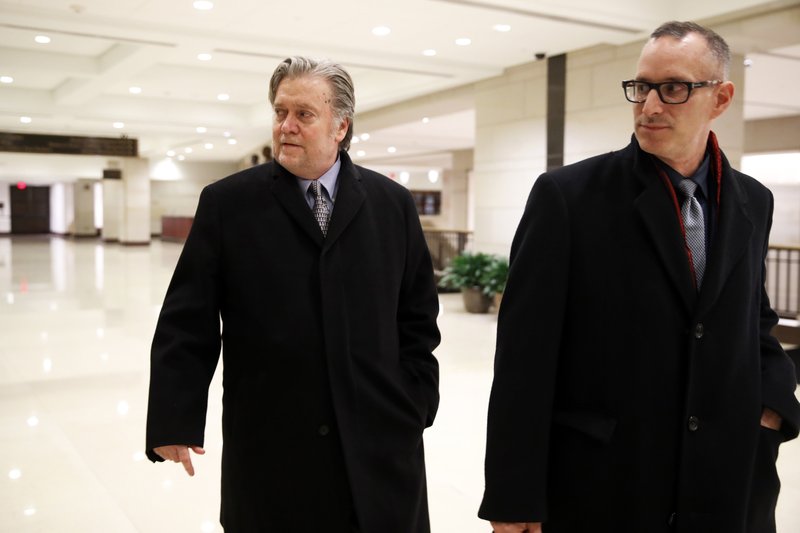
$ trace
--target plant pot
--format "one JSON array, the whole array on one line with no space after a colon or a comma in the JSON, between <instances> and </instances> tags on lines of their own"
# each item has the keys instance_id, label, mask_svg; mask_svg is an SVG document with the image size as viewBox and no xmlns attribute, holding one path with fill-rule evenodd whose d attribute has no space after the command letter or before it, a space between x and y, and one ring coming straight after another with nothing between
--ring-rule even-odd
<instances>
[{"instance_id":1,"label":"plant pot","mask_svg":"<svg viewBox=\"0 0 800 533\"><path fill-rule=\"evenodd\" d=\"M465 308L468 313L487 313L491 303L491 298L484 294L480 288L471 287L469 288L462 288L461 290Z\"/></svg>"},{"instance_id":2,"label":"plant pot","mask_svg":"<svg viewBox=\"0 0 800 533\"><path fill-rule=\"evenodd\" d=\"M493 309L495 313L499 313L499 308L502 300L503 294L502 292L498 293L493 294Z\"/></svg>"}]
</instances>

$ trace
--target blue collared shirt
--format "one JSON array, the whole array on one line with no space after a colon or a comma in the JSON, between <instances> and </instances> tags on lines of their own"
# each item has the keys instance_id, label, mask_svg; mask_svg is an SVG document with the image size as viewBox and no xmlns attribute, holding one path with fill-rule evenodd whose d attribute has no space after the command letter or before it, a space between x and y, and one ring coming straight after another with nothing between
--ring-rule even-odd
<instances>
[{"instance_id":1,"label":"blue collared shirt","mask_svg":"<svg viewBox=\"0 0 800 533\"><path fill-rule=\"evenodd\" d=\"M301 178L296 178L305 199L310 208L313 209L314 201L313 194L309 194L309 188L312 181L319 181L322 187L322 193L330 213L332 213L338 189L338 176L341 165L341 160L337 156L337 159L330 169L329 169L317 180L308 180Z\"/></svg>"}]
</instances>

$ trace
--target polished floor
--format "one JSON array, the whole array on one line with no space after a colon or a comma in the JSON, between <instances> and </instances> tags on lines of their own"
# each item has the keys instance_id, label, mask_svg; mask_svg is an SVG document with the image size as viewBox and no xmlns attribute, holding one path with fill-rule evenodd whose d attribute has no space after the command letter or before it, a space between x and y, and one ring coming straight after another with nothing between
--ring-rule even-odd
<instances>
[{"instance_id":1,"label":"polished floor","mask_svg":"<svg viewBox=\"0 0 800 533\"><path fill-rule=\"evenodd\" d=\"M74 240L57 237L0 238L0 469L0 532L128 533L133 532L209 533L222 531L217 520L220 451L220 381L213 380L205 456L195 458L196 477L188 478L176 464L152 465L143 455L149 345L159 307L182 245L155 241L148 247L128 247L91 240ZM444 340L437 353L441 366L441 406L435 425L425 433L433 533L487 533L490 527L475 516L483 488L482 468L486 408L490 384L496 316L465 314L458 295L443 295L440 322ZM779 462L783 486L778 512L779 533L800 532L800 442L783 445Z\"/></svg>"}]
</instances>

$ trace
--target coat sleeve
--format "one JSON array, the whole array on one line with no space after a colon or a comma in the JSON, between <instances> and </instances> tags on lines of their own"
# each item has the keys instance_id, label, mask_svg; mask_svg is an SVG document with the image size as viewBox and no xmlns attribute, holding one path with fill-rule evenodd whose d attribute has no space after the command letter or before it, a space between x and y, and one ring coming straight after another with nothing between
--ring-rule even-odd
<instances>
[{"instance_id":1,"label":"coat sleeve","mask_svg":"<svg viewBox=\"0 0 800 533\"><path fill-rule=\"evenodd\" d=\"M792 361L784 351L777 340L771 333L779 318L771 307L769 299L765 289L766 267L764 262L762 267L760 327L762 402L764 406L770 408L780 414L783 419L781 430L786 441L797 437L800 426L800 405L795 395L795 390L797 386L795 369ZM769 193L769 227L771 225L773 202L773 196ZM765 242L768 242L769 228L768 226ZM765 259L768 251L768 244L763 255Z\"/></svg>"},{"instance_id":2,"label":"coat sleeve","mask_svg":"<svg viewBox=\"0 0 800 533\"><path fill-rule=\"evenodd\" d=\"M493 384L489 404L485 466L485 490L478 516L487 520L510 522L543 522L547 516L547 471L554 390L568 289L568 275L570 258L569 219L566 204L557 184L548 174L543 174L534 185L522 218L512 243L509 276L499 313Z\"/></svg>"},{"instance_id":3,"label":"coat sleeve","mask_svg":"<svg viewBox=\"0 0 800 533\"><path fill-rule=\"evenodd\" d=\"M412 197L408 194L406 198L404 209L406 225L406 262L398 301L397 320L400 364L409 383L409 389L425 422L425 428L432 425L438 408L439 400L439 370L438 363L432 352L440 343L440 333L436 323L439 309L438 297L430 254Z\"/></svg>"},{"instance_id":4,"label":"coat sleeve","mask_svg":"<svg viewBox=\"0 0 800 533\"><path fill-rule=\"evenodd\" d=\"M219 310L219 276L220 226L218 209L213 195L208 187L202 192L192 227L171 280L158 320L152 344L146 443L147 456L154 461L161 460L152 450L157 446L183 444L203 446L209 385L218 362L221 344Z\"/></svg>"}]
</instances>

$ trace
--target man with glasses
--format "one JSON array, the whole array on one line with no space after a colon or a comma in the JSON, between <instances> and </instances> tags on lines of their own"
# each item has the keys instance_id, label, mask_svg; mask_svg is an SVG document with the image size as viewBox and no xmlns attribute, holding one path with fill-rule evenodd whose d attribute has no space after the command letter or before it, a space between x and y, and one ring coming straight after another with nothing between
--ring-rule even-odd
<instances>
[{"instance_id":1,"label":"man with glasses","mask_svg":"<svg viewBox=\"0 0 800 533\"><path fill-rule=\"evenodd\" d=\"M635 78L622 83L625 97L633 104L634 134L629 147L546 173L536 181L512 245L510 274L499 315L495 373L489 409L485 492L479 515L492 522L494 532L597 533L654 533L674 531L704 533L774 533L779 485L775 464L779 443L797 436L800 416L793 365L770 332L777 321L764 289L766 256L773 205L772 194L755 180L733 169L720 149L710 124L730 106L735 90L728 78L730 51L721 36L695 23L668 22L657 29L643 47Z\"/></svg>"}]
</instances>

